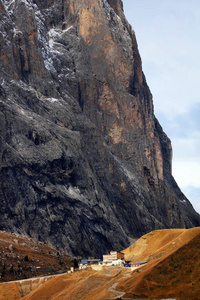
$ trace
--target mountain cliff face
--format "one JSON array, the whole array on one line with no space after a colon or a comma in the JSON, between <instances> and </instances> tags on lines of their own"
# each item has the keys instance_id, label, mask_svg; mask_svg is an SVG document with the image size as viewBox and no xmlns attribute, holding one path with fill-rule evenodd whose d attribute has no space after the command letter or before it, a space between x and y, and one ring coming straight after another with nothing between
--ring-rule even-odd
<instances>
[{"instance_id":1,"label":"mountain cliff face","mask_svg":"<svg viewBox=\"0 0 200 300\"><path fill-rule=\"evenodd\" d=\"M134 32L125 19L121 0L0 0L0 196L1 208L0 229L28 235L74 255L99 255L112 249L120 250L128 246L132 240L152 230L160 228L182 227L186 228L200 225L200 218L178 187L171 174L172 151L170 142L154 115L152 96L146 82L143 72Z\"/></svg>"}]
</instances>

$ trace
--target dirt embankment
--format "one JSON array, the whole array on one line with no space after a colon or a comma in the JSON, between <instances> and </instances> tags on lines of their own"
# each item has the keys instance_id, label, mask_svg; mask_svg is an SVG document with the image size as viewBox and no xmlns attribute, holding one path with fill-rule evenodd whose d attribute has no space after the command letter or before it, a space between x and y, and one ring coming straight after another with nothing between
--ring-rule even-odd
<instances>
[{"instance_id":1,"label":"dirt embankment","mask_svg":"<svg viewBox=\"0 0 200 300\"><path fill-rule=\"evenodd\" d=\"M53 277L50 276L45 277L32 279L29 279L20 281L3 283L0 284L0 300L4 300L8 299L11 300L15 300L20 299L29 294L40 286L47 282L48 281Z\"/></svg>"}]
</instances>

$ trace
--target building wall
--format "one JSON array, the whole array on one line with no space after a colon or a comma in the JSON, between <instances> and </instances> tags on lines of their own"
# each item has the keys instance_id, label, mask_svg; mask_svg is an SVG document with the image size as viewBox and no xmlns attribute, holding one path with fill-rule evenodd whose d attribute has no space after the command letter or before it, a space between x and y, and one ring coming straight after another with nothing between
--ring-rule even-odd
<instances>
[{"instance_id":1,"label":"building wall","mask_svg":"<svg viewBox=\"0 0 200 300\"><path fill-rule=\"evenodd\" d=\"M124 254L120 252L117 252L117 259L123 259L124 258Z\"/></svg>"},{"instance_id":2,"label":"building wall","mask_svg":"<svg viewBox=\"0 0 200 300\"><path fill-rule=\"evenodd\" d=\"M124 254L120 252L115 251L111 251L110 254L111 255L103 255L103 261L114 261L119 259L123 259L124 258Z\"/></svg>"},{"instance_id":3,"label":"building wall","mask_svg":"<svg viewBox=\"0 0 200 300\"><path fill-rule=\"evenodd\" d=\"M103 255L103 259L104 263L106 261L112 261L113 260L112 255Z\"/></svg>"},{"instance_id":4,"label":"building wall","mask_svg":"<svg viewBox=\"0 0 200 300\"><path fill-rule=\"evenodd\" d=\"M115 251L111 251L110 254L112 258L112 260L117 260L117 252Z\"/></svg>"}]
</instances>

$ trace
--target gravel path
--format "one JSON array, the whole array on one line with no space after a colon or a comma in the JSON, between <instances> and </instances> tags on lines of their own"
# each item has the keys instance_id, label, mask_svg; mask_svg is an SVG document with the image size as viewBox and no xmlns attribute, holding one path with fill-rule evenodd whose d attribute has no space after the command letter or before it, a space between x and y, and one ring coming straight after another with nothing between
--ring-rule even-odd
<instances>
[{"instance_id":1,"label":"gravel path","mask_svg":"<svg viewBox=\"0 0 200 300\"><path fill-rule=\"evenodd\" d=\"M131 298L127 299L129 298L124 298L122 299L122 296L125 295L125 292L122 292L115 290L115 288L119 282L115 282L113 283L109 286L107 290L112 292L116 294L117 295L109 298L105 298L108 299L113 299L117 300L117 299L127 300L131 300ZM131 273L125 273L123 277L124 278L130 277L131 275ZM132 298L132 300L145 300L147 299L137 298ZM167 299L158 299L161 300L177 300L173 298L169 298ZM155 299L150 299L153 300L157 300Z\"/></svg>"},{"instance_id":2,"label":"gravel path","mask_svg":"<svg viewBox=\"0 0 200 300\"><path fill-rule=\"evenodd\" d=\"M126 292L122 292L115 290L115 288L119 282L115 282L113 283L109 286L107 290L112 292L116 294L116 296L108 298L106 299L121 299L121 298L125 293ZM131 273L125 273L123 277L123 278L127 278L131 276Z\"/></svg>"},{"instance_id":3,"label":"gravel path","mask_svg":"<svg viewBox=\"0 0 200 300\"><path fill-rule=\"evenodd\" d=\"M115 288L119 282L114 282L116 283L113 283L109 286L107 290L112 292L116 294L116 296L108 298L106 299L120 299L120 297L121 297L126 293L124 292L120 292L115 290ZM119 298L116 298L117 297Z\"/></svg>"}]
</instances>

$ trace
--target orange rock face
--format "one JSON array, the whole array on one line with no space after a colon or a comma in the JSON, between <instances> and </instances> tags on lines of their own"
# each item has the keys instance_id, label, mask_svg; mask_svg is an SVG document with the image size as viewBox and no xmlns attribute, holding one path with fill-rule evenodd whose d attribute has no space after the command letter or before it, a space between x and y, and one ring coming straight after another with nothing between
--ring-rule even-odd
<instances>
[{"instance_id":1,"label":"orange rock face","mask_svg":"<svg viewBox=\"0 0 200 300\"><path fill-rule=\"evenodd\" d=\"M81 6L78 0L74 5L74 1L69 1L72 14L78 16L79 20L78 25L79 31L79 35L86 45L89 56L88 66L90 64L90 77L86 82L84 79L83 88L81 88L83 103L83 111L93 120L98 119L98 126L108 137L111 144L118 145L123 144L123 150L120 154L121 156L128 155L132 161L136 164L140 174L144 167L148 169L155 185L159 186L159 180L163 181L163 171L164 165L160 139L154 135L155 127L152 98L145 81L142 71L140 57L138 51L134 33L125 19L123 13L121 1L91 1L82 1ZM132 157L132 148L135 139L137 140L135 146L139 155L139 160ZM169 139L167 142L167 150L171 157L171 145ZM101 114L101 118L97 117ZM167 163L171 164L171 160ZM126 155L124 149L126 149Z\"/></svg>"}]
</instances>

